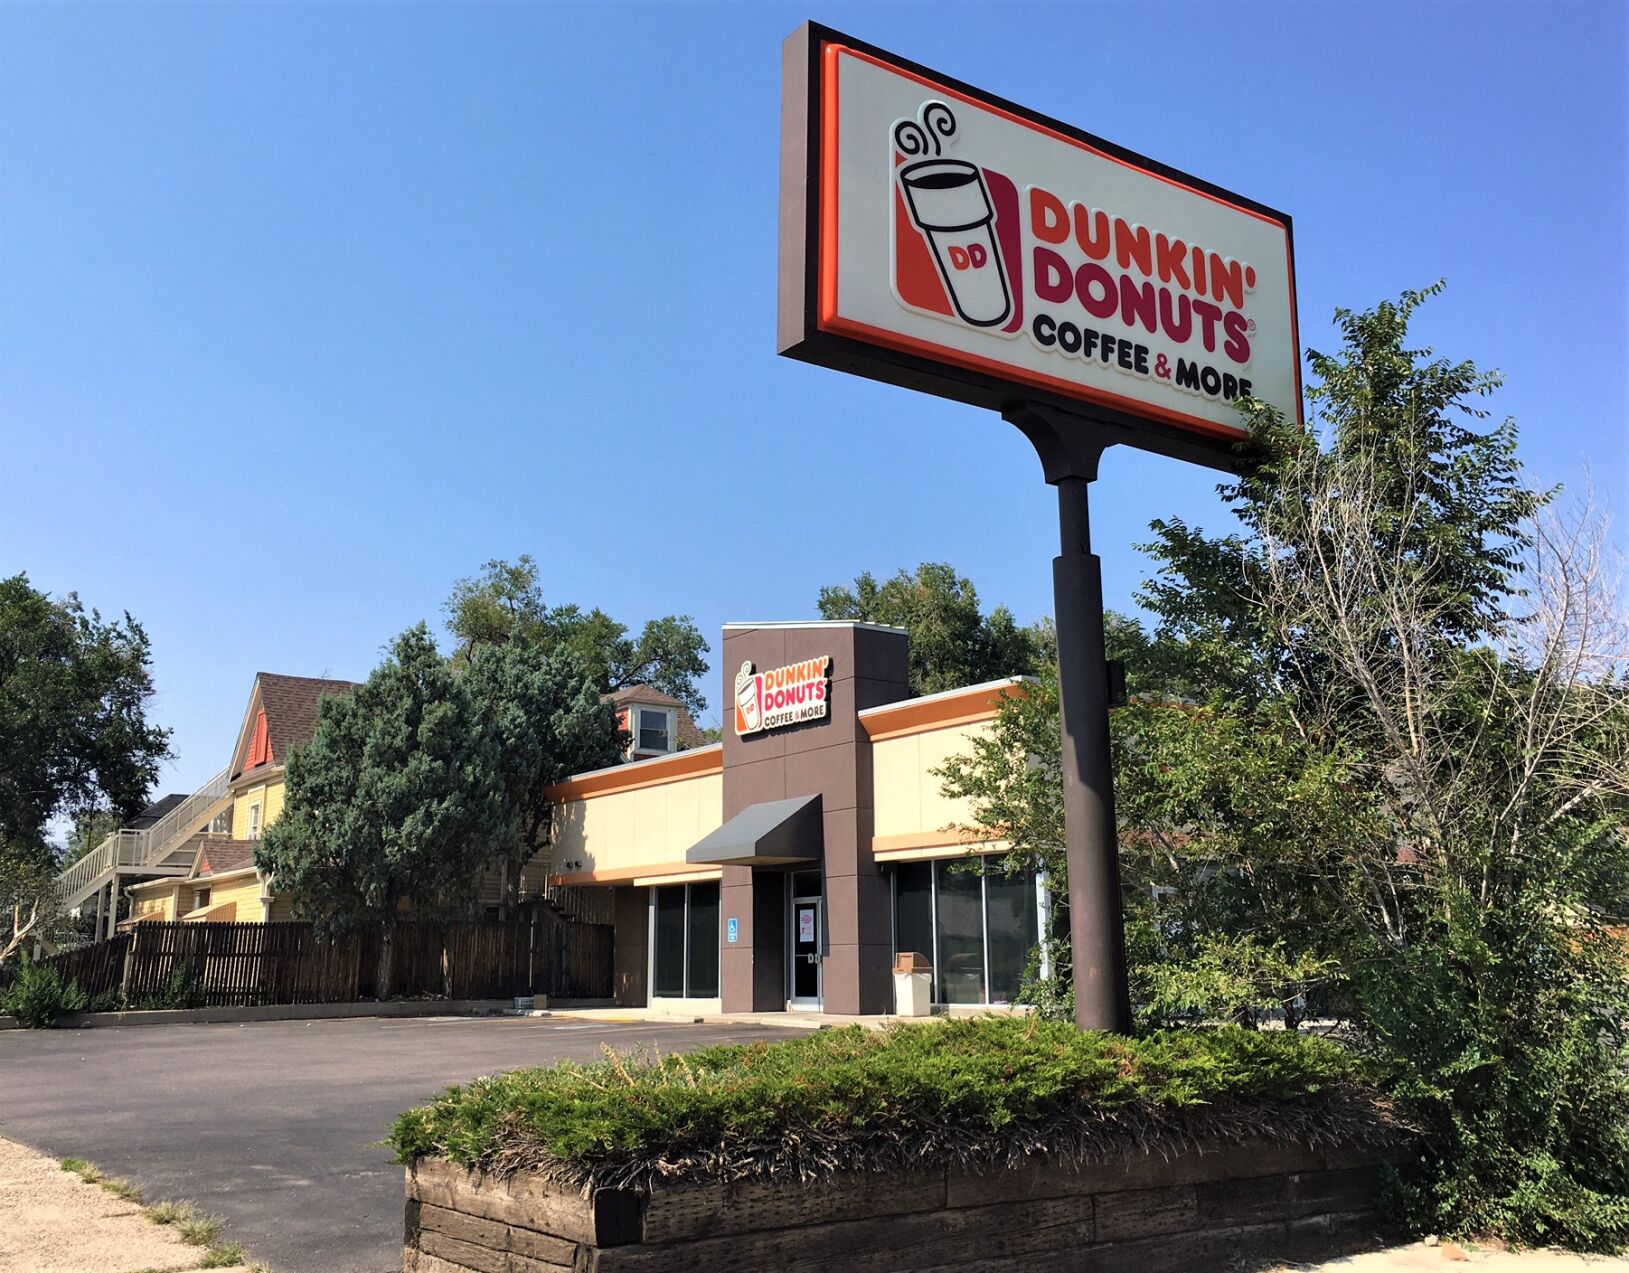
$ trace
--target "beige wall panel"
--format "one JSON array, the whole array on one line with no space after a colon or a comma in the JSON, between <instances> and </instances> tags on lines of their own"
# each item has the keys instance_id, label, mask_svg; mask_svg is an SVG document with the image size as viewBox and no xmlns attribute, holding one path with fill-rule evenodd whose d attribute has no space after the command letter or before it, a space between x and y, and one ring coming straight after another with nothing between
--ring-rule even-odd
<instances>
[{"instance_id":1,"label":"beige wall panel","mask_svg":"<svg viewBox=\"0 0 1629 1273\"><path fill-rule=\"evenodd\" d=\"M722 821L722 777L715 774L562 804L557 814L551 869L557 873L576 873L589 870L613 871L682 861L685 851Z\"/></svg>"},{"instance_id":2,"label":"beige wall panel","mask_svg":"<svg viewBox=\"0 0 1629 1273\"><path fill-rule=\"evenodd\" d=\"M942 792L943 778L933 772L954 755L971 755L973 737L989 730L988 722L976 722L881 740L873 745L875 832L878 837L932 833L973 821L967 800L947 798Z\"/></svg>"},{"instance_id":3,"label":"beige wall panel","mask_svg":"<svg viewBox=\"0 0 1629 1273\"><path fill-rule=\"evenodd\" d=\"M916 833L921 826L918 735L908 735L876 742L872 749L874 783L875 835L882 836Z\"/></svg>"},{"instance_id":4,"label":"beige wall panel","mask_svg":"<svg viewBox=\"0 0 1629 1273\"><path fill-rule=\"evenodd\" d=\"M942 789L944 779L932 772L954 756L972 754L972 738L978 733L987 732L988 726L981 723L933 731L920 735L920 813L923 831L935 831L973 822L968 800L944 796Z\"/></svg>"}]
</instances>

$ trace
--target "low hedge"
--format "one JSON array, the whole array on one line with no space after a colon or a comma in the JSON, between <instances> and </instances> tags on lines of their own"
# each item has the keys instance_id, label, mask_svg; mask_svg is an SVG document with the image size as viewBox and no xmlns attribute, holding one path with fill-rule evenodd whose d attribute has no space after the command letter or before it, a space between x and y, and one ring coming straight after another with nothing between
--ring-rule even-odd
<instances>
[{"instance_id":1,"label":"low hedge","mask_svg":"<svg viewBox=\"0 0 1629 1273\"><path fill-rule=\"evenodd\" d=\"M435 1156L500 1175L525 1168L571 1186L646 1189L657 1180L677 1178L728 1180L789 1174L808 1179L839 1170L890 1169L938 1163L990 1166L1039 1152L1077 1163L1132 1149L1171 1153L1194 1143L1262 1138L1390 1144L1407 1129L1398 1112L1366 1083L1359 1061L1328 1041L1294 1034L1226 1028L1171 1031L1134 1039L1077 1031L1064 1023L991 1015L934 1024L825 1030L784 1042L721 1046L668 1056L606 1054L605 1061L522 1070L450 1088L435 1101L400 1115L388 1139L400 1162Z\"/></svg>"}]
</instances>

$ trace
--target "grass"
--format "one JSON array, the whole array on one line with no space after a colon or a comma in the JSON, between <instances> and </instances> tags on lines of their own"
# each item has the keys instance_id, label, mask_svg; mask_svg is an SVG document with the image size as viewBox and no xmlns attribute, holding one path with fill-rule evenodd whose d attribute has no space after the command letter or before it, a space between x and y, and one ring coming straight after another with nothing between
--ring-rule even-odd
<instances>
[{"instance_id":1,"label":"grass","mask_svg":"<svg viewBox=\"0 0 1629 1273\"><path fill-rule=\"evenodd\" d=\"M188 1202L165 1201L154 1205L147 1210L148 1219L159 1225L173 1225L185 1220L196 1218L199 1213L194 1205Z\"/></svg>"},{"instance_id":2,"label":"grass","mask_svg":"<svg viewBox=\"0 0 1629 1273\"><path fill-rule=\"evenodd\" d=\"M204 1269L237 1267L246 1263L246 1253L240 1244L218 1242L225 1223L218 1217L205 1214L189 1201L165 1201L144 1208L143 1214L155 1225L174 1227L183 1244L207 1248L198 1267ZM138 1187L125 1179L107 1177L97 1166L81 1158L71 1157L58 1160L61 1167L87 1183L98 1185L114 1196L140 1204L141 1197ZM251 1273L271 1273L263 1264L249 1265Z\"/></svg>"},{"instance_id":3,"label":"grass","mask_svg":"<svg viewBox=\"0 0 1629 1273\"><path fill-rule=\"evenodd\" d=\"M190 1245L209 1247L214 1246L223 1228L223 1223L220 1218L202 1213L193 1203L181 1201L161 1203L147 1210L148 1218L156 1224L174 1227L182 1241Z\"/></svg>"},{"instance_id":4,"label":"grass","mask_svg":"<svg viewBox=\"0 0 1629 1273\"><path fill-rule=\"evenodd\" d=\"M142 1200L139 1189L129 1181L122 1178L106 1178L99 1182L105 1191L121 1199L139 1204Z\"/></svg>"},{"instance_id":5,"label":"grass","mask_svg":"<svg viewBox=\"0 0 1629 1273\"><path fill-rule=\"evenodd\" d=\"M141 1195L138 1187L126 1179L108 1177L95 1165L81 1158L67 1157L59 1160L59 1166L65 1171L72 1173L88 1184L97 1185L110 1194L124 1200L141 1204Z\"/></svg>"},{"instance_id":6,"label":"grass","mask_svg":"<svg viewBox=\"0 0 1629 1273\"><path fill-rule=\"evenodd\" d=\"M83 1159L75 1157L67 1157L59 1160L59 1164L62 1169L79 1177L86 1183L93 1184L100 1184L104 1178L103 1173L93 1164Z\"/></svg>"},{"instance_id":7,"label":"grass","mask_svg":"<svg viewBox=\"0 0 1629 1273\"><path fill-rule=\"evenodd\" d=\"M1285 1138L1390 1140L1402 1122L1366 1083L1358 1060L1326 1041L1291 1034L1226 1028L1167 1032L1136 1039L1077 1032L1067 1024L989 1015L928 1026L900 1024L879 1032L852 1027L781 1042L724 1046L664 1057L608 1055L599 1063L523 1070L448 1089L438 1100L400 1115L388 1139L401 1162L432 1155L500 1174L528 1168L564 1184L645 1188L659 1178L785 1176L806 1179L844 1168L888 1170L930 1162L993 1163L1037 1151L1079 1162L1134 1147L1171 1151L1199 1139Z\"/></svg>"}]
</instances>

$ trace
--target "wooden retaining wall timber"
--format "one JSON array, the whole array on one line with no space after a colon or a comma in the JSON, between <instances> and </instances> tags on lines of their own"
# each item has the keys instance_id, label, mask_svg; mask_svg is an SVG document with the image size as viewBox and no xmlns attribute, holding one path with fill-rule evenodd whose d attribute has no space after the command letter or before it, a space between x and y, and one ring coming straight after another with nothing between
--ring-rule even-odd
<instances>
[{"instance_id":1,"label":"wooden retaining wall timber","mask_svg":"<svg viewBox=\"0 0 1629 1273\"><path fill-rule=\"evenodd\" d=\"M421 1160L407 1168L404 1268L408 1273L756 1273L891 1273L897 1269L1013 1273L1048 1266L1090 1273L1212 1273L1336 1255L1372 1246L1384 1232L1375 1207L1384 1155L1368 1149L1256 1142L1208 1147L1169 1158L1142 1155L1074 1169L1043 1160L1023 1168L979 1174L941 1168L882 1174L846 1174L821 1182L659 1185L648 1195L602 1189L587 1197L524 1173L498 1180L440 1160Z\"/></svg>"}]
</instances>

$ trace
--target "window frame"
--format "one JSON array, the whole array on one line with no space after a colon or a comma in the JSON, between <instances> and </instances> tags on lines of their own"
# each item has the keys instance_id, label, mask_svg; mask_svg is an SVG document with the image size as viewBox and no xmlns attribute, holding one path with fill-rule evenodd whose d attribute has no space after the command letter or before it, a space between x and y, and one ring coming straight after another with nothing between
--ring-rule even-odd
<instances>
[{"instance_id":1,"label":"window frame","mask_svg":"<svg viewBox=\"0 0 1629 1273\"><path fill-rule=\"evenodd\" d=\"M990 862L993 855L981 854L979 870L982 948L981 999L975 1004L952 1004L942 998L942 971L939 952L939 878L941 865L957 863L961 858L934 858L898 863L889 871L891 948L895 956L899 955L899 866L924 865L929 868L929 905L928 922L931 950L927 953L933 969L932 1003L934 1007L988 1007L1010 1006L1011 1000L998 1004L992 1002L990 992L990 932L988 879L1000 871ZM1051 970L1045 944L1048 889L1046 872L1036 869L1031 880L1036 906L1036 945L1041 949L1041 977L1051 977Z\"/></svg>"},{"instance_id":2,"label":"window frame","mask_svg":"<svg viewBox=\"0 0 1629 1273\"><path fill-rule=\"evenodd\" d=\"M647 1003L660 999L667 1002L710 1001L721 997L723 905L721 880L701 880L674 884L649 886L648 919ZM678 995L658 993L656 980L658 891L682 889L684 901L681 911L682 951L682 993ZM717 890L714 942L718 947L714 964L714 988L711 994L697 995L693 993L691 946L692 928L691 913L693 888L698 887L711 887Z\"/></svg>"},{"instance_id":3,"label":"window frame","mask_svg":"<svg viewBox=\"0 0 1629 1273\"><path fill-rule=\"evenodd\" d=\"M657 755L671 754L675 749L675 723L673 709L635 704L632 709L635 723L633 752ZM646 714L660 717L662 722L662 736L666 745L660 749L645 745L644 739Z\"/></svg>"},{"instance_id":4,"label":"window frame","mask_svg":"<svg viewBox=\"0 0 1629 1273\"><path fill-rule=\"evenodd\" d=\"M262 827L261 823L262 815L262 806L260 802L251 802L248 807L249 819L248 838L252 840L260 838Z\"/></svg>"}]
</instances>

